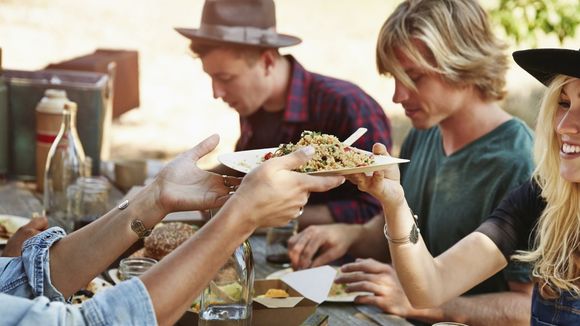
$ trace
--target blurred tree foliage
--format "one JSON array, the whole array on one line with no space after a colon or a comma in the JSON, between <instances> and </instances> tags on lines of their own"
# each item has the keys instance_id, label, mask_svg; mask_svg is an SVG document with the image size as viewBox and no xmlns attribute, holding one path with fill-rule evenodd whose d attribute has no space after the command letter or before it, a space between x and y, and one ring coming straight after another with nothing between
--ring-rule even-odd
<instances>
[{"instance_id":1,"label":"blurred tree foliage","mask_svg":"<svg viewBox=\"0 0 580 326\"><path fill-rule=\"evenodd\" d=\"M538 37L544 35L555 35L561 43L566 39L575 37L577 28L580 23L580 7L579 0L500 0L497 6L489 9L490 16L502 26L507 36L513 38L516 43L527 43L533 46L537 46Z\"/></svg>"}]
</instances>

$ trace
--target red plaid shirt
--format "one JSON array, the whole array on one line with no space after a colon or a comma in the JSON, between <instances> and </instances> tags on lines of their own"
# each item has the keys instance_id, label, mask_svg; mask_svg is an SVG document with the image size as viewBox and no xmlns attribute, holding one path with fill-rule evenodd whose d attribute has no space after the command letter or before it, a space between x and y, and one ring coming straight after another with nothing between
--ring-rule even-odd
<instances>
[{"instance_id":1,"label":"red plaid shirt","mask_svg":"<svg viewBox=\"0 0 580 326\"><path fill-rule=\"evenodd\" d=\"M240 118L241 136L236 145L236 151L272 147L276 147L282 143L297 142L303 130L309 130L334 135L343 140L360 127L366 127L369 131L355 143L355 147L370 151L374 143L383 143L391 150L391 130L389 121L380 105L360 88L351 83L307 71L291 56L287 56L292 66L291 83L284 111L264 126L264 120L256 117L267 114L262 110L251 116ZM329 192L312 194L309 204L327 204L336 222L351 223L364 223L381 211L381 207L378 202L368 194L358 191L355 186L347 182L343 185ZM281 120L281 121L270 122L274 119Z\"/></svg>"}]
</instances>

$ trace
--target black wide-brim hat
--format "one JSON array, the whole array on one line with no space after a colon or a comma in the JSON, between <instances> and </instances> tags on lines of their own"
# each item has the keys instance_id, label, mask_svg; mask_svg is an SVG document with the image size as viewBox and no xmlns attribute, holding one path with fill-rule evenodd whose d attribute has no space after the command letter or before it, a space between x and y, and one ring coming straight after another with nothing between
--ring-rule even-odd
<instances>
[{"instance_id":1,"label":"black wide-brim hat","mask_svg":"<svg viewBox=\"0 0 580 326\"><path fill-rule=\"evenodd\" d=\"M547 86L556 75L565 75L573 77L580 78L580 50L552 48L544 48L542 49L534 49L515 51L513 57L516 63L543 84Z\"/></svg>"},{"instance_id":2,"label":"black wide-brim hat","mask_svg":"<svg viewBox=\"0 0 580 326\"><path fill-rule=\"evenodd\" d=\"M203 9L201 23L199 28L175 28L179 33L193 41L202 41L216 43L224 43L266 48L277 48L295 45L301 42L300 38L289 35L277 33L276 29L275 6L273 0L206 0Z\"/></svg>"}]
</instances>

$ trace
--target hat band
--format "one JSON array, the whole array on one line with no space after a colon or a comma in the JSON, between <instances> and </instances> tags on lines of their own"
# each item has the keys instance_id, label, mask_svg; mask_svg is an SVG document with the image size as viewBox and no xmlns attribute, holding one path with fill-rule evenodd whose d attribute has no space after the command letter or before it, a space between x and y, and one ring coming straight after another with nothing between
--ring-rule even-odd
<instances>
[{"instance_id":1,"label":"hat band","mask_svg":"<svg viewBox=\"0 0 580 326\"><path fill-rule=\"evenodd\" d=\"M225 41L239 42L251 44L268 44L275 43L277 39L277 34L274 28L262 29L253 27L231 26L206 24L201 24L199 31L205 35L221 39Z\"/></svg>"}]
</instances>

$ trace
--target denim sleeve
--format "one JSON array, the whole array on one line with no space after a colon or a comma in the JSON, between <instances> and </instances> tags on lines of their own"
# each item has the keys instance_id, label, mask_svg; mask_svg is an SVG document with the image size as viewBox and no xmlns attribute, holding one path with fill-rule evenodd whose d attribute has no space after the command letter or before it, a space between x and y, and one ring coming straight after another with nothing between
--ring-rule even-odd
<instances>
[{"instance_id":1,"label":"denim sleeve","mask_svg":"<svg viewBox=\"0 0 580 326\"><path fill-rule=\"evenodd\" d=\"M156 325L156 318L151 301L144 285L139 278L133 278L97 294L81 306L76 306L60 302L52 302L46 297L38 297L32 300L17 297L4 294L0 294L0 316L2 316L2 323L9 325Z\"/></svg>"},{"instance_id":2,"label":"denim sleeve","mask_svg":"<svg viewBox=\"0 0 580 326\"><path fill-rule=\"evenodd\" d=\"M0 292L12 295L30 299L40 296L46 297L51 301L66 301L62 295L52 284L50 280L49 251L50 247L57 241L66 235L61 228L55 227L47 230L25 241L22 252L22 256L14 258L4 258L0 259Z\"/></svg>"}]
</instances>

